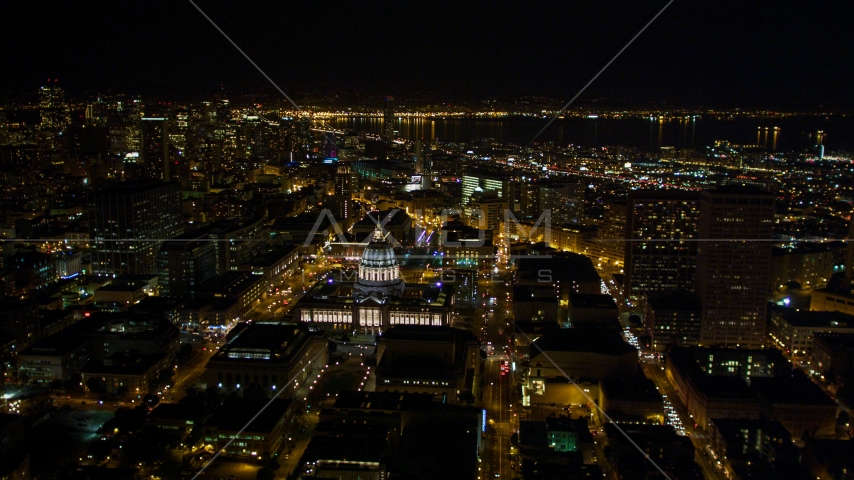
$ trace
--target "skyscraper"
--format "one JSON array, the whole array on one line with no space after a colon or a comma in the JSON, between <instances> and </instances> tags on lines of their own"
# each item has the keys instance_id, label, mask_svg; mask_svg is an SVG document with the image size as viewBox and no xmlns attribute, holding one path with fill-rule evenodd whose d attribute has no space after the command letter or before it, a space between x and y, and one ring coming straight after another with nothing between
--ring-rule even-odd
<instances>
[{"instance_id":1,"label":"skyscraper","mask_svg":"<svg viewBox=\"0 0 854 480\"><path fill-rule=\"evenodd\" d=\"M699 227L697 288L702 307L701 344L757 348L763 346L765 333L766 305L769 293L772 243L768 241L773 238L774 196L758 188L732 185L701 193Z\"/></svg>"},{"instance_id":2,"label":"skyscraper","mask_svg":"<svg viewBox=\"0 0 854 480\"><path fill-rule=\"evenodd\" d=\"M142 143L142 150L141 154L145 167L146 174L151 178L158 178L168 182L171 178L170 165L171 160L169 150L169 122L167 117L145 117L141 119Z\"/></svg>"},{"instance_id":3,"label":"skyscraper","mask_svg":"<svg viewBox=\"0 0 854 480\"><path fill-rule=\"evenodd\" d=\"M625 296L635 296L649 293L680 290L693 292L696 288L697 254L697 238L700 207L700 192L682 191L663 191L650 189L631 191L627 206L627 220L625 251Z\"/></svg>"},{"instance_id":4,"label":"skyscraper","mask_svg":"<svg viewBox=\"0 0 854 480\"><path fill-rule=\"evenodd\" d=\"M167 183L154 180L140 180L129 182L117 183L92 193L89 199L91 249L93 273L97 275L142 274L154 274L157 270L157 253L164 239L170 239L181 233L183 229L181 210L182 189L178 183Z\"/></svg>"},{"instance_id":5,"label":"skyscraper","mask_svg":"<svg viewBox=\"0 0 854 480\"><path fill-rule=\"evenodd\" d=\"M584 214L584 199L585 185L578 182L544 182L539 185L538 211L533 213L536 219L545 209L550 210L552 222L556 224L582 223Z\"/></svg>"},{"instance_id":6,"label":"skyscraper","mask_svg":"<svg viewBox=\"0 0 854 480\"><path fill-rule=\"evenodd\" d=\"M48 79L47 84L39 88L39 111L41 119L40 128L43 130L62 130L67 126L68 122L63 90L59 87L56 79L52 80Z\"/></svg>"},{"instance_id":7,"label":"skyscraper","mask_svg":"<svg viewBox=\"0 0 854 480\"><path fill-rule=\"evenodd\" d=\"M332 207L335 218L340 222L344 222L354 216L353 207L352 196L354 189L354 180L349 166L345 164L339 164L335 178L335 182L334 195L330 203Z\"/></svg>"},{"instance_id":8,"label":"skyscraper","mask_svg":"<svg viewBox=\"0 0 854 480\"><path fill-rule=\"evenodd\" d=\"M383 139L386 144L390 144L394 141L395 135L394 125L395 121L395 101L394 97L388 96L384 100L384 116Z\"/></svg>"}]
</instances>

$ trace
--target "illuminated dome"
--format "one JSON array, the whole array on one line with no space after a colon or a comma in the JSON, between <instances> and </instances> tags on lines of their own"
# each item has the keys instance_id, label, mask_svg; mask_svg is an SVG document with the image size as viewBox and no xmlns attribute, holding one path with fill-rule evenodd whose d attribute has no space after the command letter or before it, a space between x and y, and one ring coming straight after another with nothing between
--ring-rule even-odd
<instances>
[{"instance_id":1,"label":"illuminated dome","mask_svg":"<svg viewBox=\"0 0 854 480\"><path fill-rule=\"evenodd\" d=\"M360 302L372 297L381 304L389 298L398 296L403 292L404 284L400 276L399 266L397 264L393 247L387 240L379 227L374 231L371 241L366 247L359 264L358 279L354 286L353 293L354 298Z\"/></svg>"}]
</instances>

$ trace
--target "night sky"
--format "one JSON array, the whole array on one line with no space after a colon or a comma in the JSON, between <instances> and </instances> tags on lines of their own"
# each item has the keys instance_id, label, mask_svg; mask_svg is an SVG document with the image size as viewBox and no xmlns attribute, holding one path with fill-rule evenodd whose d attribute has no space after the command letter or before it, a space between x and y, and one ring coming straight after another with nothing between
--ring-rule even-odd
<instances>
[{"instance_id":1,"label":"night sky","mask_svg":"<svg viewBox=\"0 0 854 480\"><path fill-rule=\"evenodd\" d=\"M367 93L408 95L420 92L478 98L494 95L544 95L568 100L667 2L663 1L526 1L522 2L434 1L253 1L245 2L198 0L198 4L287 92L296 96L312 91L358 90ZM678 0L585 92L583 99L607 98L727 106L854 106L854 2L699 1ZM134 93L182 91L215 92L220 84L232 91L275 92L257 71L185 0L38 2L4 1L0 18L0 90L33 91L49 77L57 77L70 92L91 92L112 88Z\"/></svg>"}]
</instances>

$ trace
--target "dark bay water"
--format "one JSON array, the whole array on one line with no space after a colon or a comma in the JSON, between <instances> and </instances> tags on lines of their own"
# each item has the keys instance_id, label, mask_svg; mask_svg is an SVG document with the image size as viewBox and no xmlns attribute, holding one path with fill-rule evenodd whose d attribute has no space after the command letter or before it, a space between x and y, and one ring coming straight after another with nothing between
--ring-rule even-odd
<instances>
[{"instance_id":1,"label":"dark bay water","mask_svg":"<svg viewBox=\"0 0 854 480\"><path fill-rule=\"evenodd\" d=\"M720 119L708 115L692 118L642 119L569 118L555 121L537 140L586 146L617 145L656 149L661 146L690 147L701 148L718 140L727 140L733 144L759 144L778 151L803 150L816 144L816 132L823 131L826 151L854 151L854 117L832 116L794 116L782 118L754 118ZM546 124L548 120L523 117L510 117L499 119L457 119L398 118L396 127L399 137L409 139L437 139L444 142L469 142L489 137L501 143L527 144L536 133ZM377 134L383 133L383 118L360 118L338 117L327 122L337 128Z\"/></svg>"}]
</instances>

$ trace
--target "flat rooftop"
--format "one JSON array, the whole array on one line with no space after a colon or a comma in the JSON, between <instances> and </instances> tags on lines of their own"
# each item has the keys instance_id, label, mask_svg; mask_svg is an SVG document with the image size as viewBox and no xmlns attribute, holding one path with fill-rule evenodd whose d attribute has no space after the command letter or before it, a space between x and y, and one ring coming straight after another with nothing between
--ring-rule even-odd
<instances>
[{"instance_id":1,"label":"flat rooftop","mask_svg":"<svg viewBox=\"0 0 854 480\"><path fill-rule=\"evenodd\" d=\"M618 308L616 303L612 296L601 294L585 294L569 293L569 301L572 308L599 309L611 309L615 310Z\"/></svg>"},{"instance_id":2,"label":"flat rooftop","mask_svg":"<svg viewBox=\"0 0 854 480\"><path fill-rule=\"evenodd\" d=\"M627 343L618 332L610 330L586 329L573 328L544 332L541 337L534 341L531 351L534 356L540 350L546 351L581 352L609 355L622 355L630 353L636 353L637 349Z\"/></svg>"},{"instance_id":3,"label":"flat rooftop","mask_svg":"<svg viewBox=\"0 0 854 480\"><path fill-rule=\"evenodd\" d=\"M854 328L854 315L847 314L839 312L823 311L810 311L805 310L801 311L789 311L778 315L794 327L835 328Z\"/></svg>"},{"instance_id":4,"label":"flat rooftop","mask_svg":"<svg viewBox=\"0 0 854 480\"><path fill-rule=\"evenodd\" d=\"M251 420L253 422L247 426L244 432L271 432L279 421L285 416L292 402L286 399L278 398L271 400L264 398L231 397L221 406L205 424L209 426L216 426L219 431L239 431ZM251 419L257 414L257 418ZM268 407L264 408L269 403Z\"/></svg>"},{"instance_id":5,"label":"flat rooftop","mask_svg":"<svg viewBox=\"0 0 854 480\"><path fill-rule=\"evenodd\" d=\"M294 352L299 351L300 346L313 339L320 340L326 338L326 334L317 327L299 323L277 322L256 322L249 324L242 324L236 327L229 335L229 341L214 354L210 361L214 363L224 361L259 362L286 362Z\"/></svg>"},{"instance_id":6,"label":"flat rooftop","mask_svg":"<svg viewBox=\"0 0 854 480\"><path fill-rule=\"evenodd\" d=\"M602 387L606 395L610 400L629 401L658 402L663 402L662 395L656 387L653 381L640 374L629 377L609 378L605 378L601 380Z\"/></svg>"},{"instance_id":7,"label":"flat rooftop","mask_svg":"<svg viewBox=\"0 0 854 480\"><path fill-rule=\"evenodd\" d=\"M368 392L349 390L340 392L332 408L339 409L382 410L390 411L422 411L431 409L442 402L435 402L433 394L423 393Z\"/></svg>"},{"instance_id":8,"label":"flat rooftop","mask_svg":"<svg viewBox=\"0 0 854 480\"><path fill-rule=\"evenodd\" d=\"M797 373L786 377L759 377L751 379L751 385L759 394L762 398L776 404L788 404L818 406L837 407L836 403L832 400L813 382L801 374Z\"/></svg>"}]
</instances>

